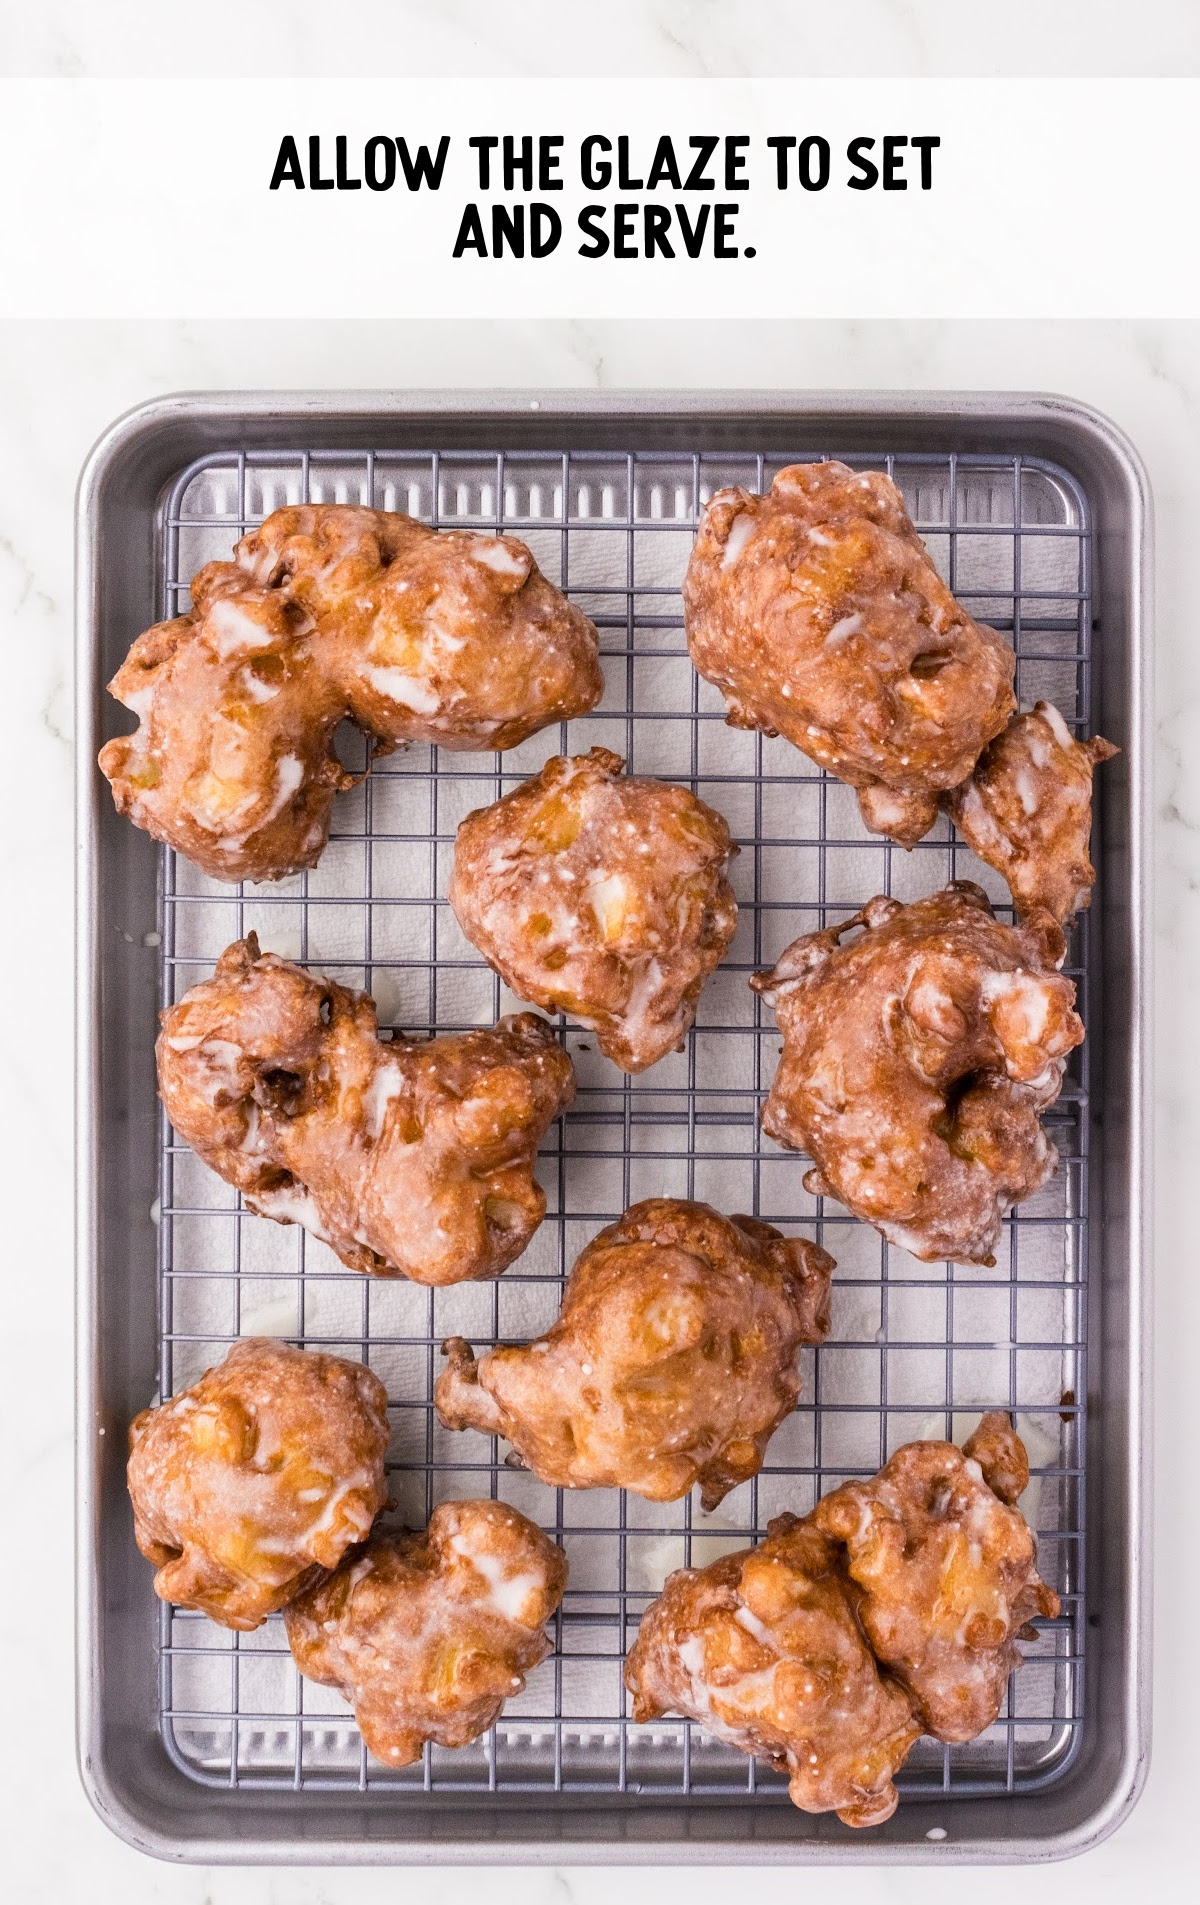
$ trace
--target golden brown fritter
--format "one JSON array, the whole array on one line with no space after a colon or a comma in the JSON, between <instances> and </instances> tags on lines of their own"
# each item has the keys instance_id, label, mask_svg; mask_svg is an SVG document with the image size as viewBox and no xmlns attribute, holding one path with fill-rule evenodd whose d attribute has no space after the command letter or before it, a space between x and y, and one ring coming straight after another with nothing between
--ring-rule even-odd
<instances>
[{"instance_id":1,"label":"golden brown fritter","mask_svg":"<svg viewBox=\"0 0 1200 1905\"><path fill-rule=\"evenodd\" d=\"M411 517L363 509L307 506L278 510L240 544L236 560L261 585L283 590L313 618L317 631L316 649L323 671L338 682L353 720L390 745L419 741L462 752L512 748L542 728L587 712L604 691L595 627L541 574L528 547L515 537L462 530L435 531Z\"/></svg>"},{"instance_id":2,"label":"golden brown fritter","mask_svg":"<svg viewBox=\"0 0 1200 1905\"><path fill-rule=\"evenodd\" d=\"M893 1780L922 1729L908 1694L877 1666L856 1615L857 1591L845 1575L839 1547L809 1522L786 1514L772 1521L762 1546L723 1557L702 1570L680 1570L669 1577L662 1595L646 1610L624 1671L636 1722L675 1712L700 1723L708 1733L787 1772L792 1802L809 1813L834 1810L847 1826L875 1826L890 1817L898 1801Z\"/></svg>"},{"instance_id":3,"label":"golden brown fritter","mask_svg":"<svg viewBox=\"0 0 1200 1905\"><path fill-rule=\"evenodd\" d=\"M211 564L192 580L193 610L139 635L108 690L140 719L135 733L108 741L98 756L118 810L216 879L272 879L316 862L327 840L334 794L355 784L336 758L332 737L344 710L343 699L315 662L311 618L281 591L259 589L232 564Z\"/></svg>"},{"instance_id":4,"label":"golden brown fritter","mask_svg":"<svg viewBox=\"0 0 1200 1905\"><path fill-rule=\"evenodd\" d=\"M898 1800L892 1781L922 1730L948 1742L974 1738L998 1717L1009 1674L1023 1663L1016 1639L1034 1637L1031 1618L1058 1616L1060 1600L1035 1572L1036 1539L1011 1501L1028 1480L1028 1457L1007 1416L987 1414L961 1453L949 1443L917 1441L899 1450L872 1481L850 1483L825 1496L803 1521L788 1513L772 1521L760 1548L723 1557L703 1570L677 1571L645 1613L624 1673L636 1722L675 1712L699 1722L707 1732L788 1772L793 1803L810 1812L834 1810L847 1826L869 1826L889 1818Z\"/></svg>"},{"instance_id":5,"label":"golden brown fritter","mask_svg":"<svg viewBox=\"0 0 1200 1905\"><path fill-rule=\"evenodd\" d=\"M637 1204L590 1242L570 1274L559 1318L543 1336L527 1346L495 1348L476 1360L462 1337L443 1345L451 1362L436 1386L435 1403L444 1425L503 1435L538 1478L555 1487L626 1487L653 1501L677 1500L699 1481L705 1511L713 1509L729 1490L759 1471L770 1436L794 1406L801 1386L796 1361L800 1345L822 1341L829 1330L829 1283L834 1260L817 1246L745 1215L728 1219L707 1205L662 1197Z\"/></svg>"},{"instance_id":6,"label":"golden brown fritter","mask_svg":"<svg viewBox=\"0 0 1200 1905\"><path fill-rule=\"evenodd\" d=\"M1088 906L1096 874L1089 857L1094 768L1120 751L1099 735L1084 743L1075 741L1056 707L1040 700L1031 712L1016 715L982 754L970 778L943 798L943 804L971 849L1005 878L1021 916L1045 909L1063 923Z\"/></svg>"},{"instance_id":7,"label":"golden brown fritter","mask_svg":"<svg viewBox=\"0 0 1200 1905\"><path fill-rule=\"evenodd\" d=\"M1013 709L1014 655L998 634L970 618L942 583L906 513L900 492L886 476L827 461L780 470L766 495L733 488L715 494L704 513L683 587L689 653L698 671L721 690L729 706L729 723L783 735L812 760L855 788L866 827L911 847L936 820L939 793L965 780L986 743L1002 729Z\"/></svg>"},{"instance_id":8,"label":"golden brown fritter","mask_svg":"<svg viewBox=\"0 0 1200 1905\"><path fill-rule=\"evenodd\" d=\"M1008 1414L994 1411L985 1414L964 1446L964 1456L978 1465L984 1481L991 1492L1009 1506L1016 1506L1030 1483L1030 1469L1027 1451Z\"/></svg>"},{"instance_id":9,"label":"golden brown fritter","mask_svg":"<svg viewBox=\"0 0 1200 1905\"><path fill-rule=\"evenodd\" d=\"M1058 1097L1068 1052L1084 1038L1071 983L1055 970L1065 956L1062 930L1047 913L1033 915L1016 929L994 918L984 892L967 881L909 905L878 896L850 920L794 941L772 970L750 981L772 1003L784 1040L783 1054L761 1118L766 1133L815 1160L804 1182L813 1193L832 1195L917 1258L990 1264L1004 1214L1050 1178L1058 1160L1038 1116Z\"/></svg>"},{"instance_id":10,"label":"golden brown fritter","mask_svg":"<svg viewBox=\"0 0 1200 1905\"><path fill-rule=\"evenodd\" d=\"M497 1501L463 1501L437 1507L424 1534L377 1533L364 1550L347 1558L335 1575L292 1603L284 1614L289 1642L299 1671L318 1682L336 1687L353 1705L366 1746L381 1762L398 1767L418 1760L426 1740L447 1748L467 1745L496 1721L505 1700L523 1689L525 1674L553 1650L543 1627L560 1602L567 1578L566 1555L515 1509Z\"/></svg>"},{"instance_id":11,"label":"golden brown fritter","mask_svg":"<svg viewBox=\"0 0 1200 1905\"><path fill-rule=\"evenodd\" d=\"M992 1413L961 1451L946 1442L916 1442L899 1450L872 1481L848 1483L821 1500L811 1516L817 1528L846 1547L848 1572L865 1593L858 1614L877 1659L910 1690L925 1730L944 1742L971 1740L997 1720L1010 1673L1023 1661L1015 1640L1033 1616L1057 1616L1060 1600L1035 1571L1036 1540L1008 1494L994 1491L987 1478L996 1475L1006 1492L1029 1466L1008 1417Z\"/></svg>"},{"instance_id":12,"label":"golden brown fritter","mask_svg":"<svg viewBox=\"0 0 1200 1905\"><path fill-rule=\"evenodd\" d=\"M681 786L623 776L621 757L601 747L581 758L555 757L536 777L492 805L469 815L458 829L449 900L464 932L519 998L565 1014L596 1032L600 1048L626 1072L639 1072L681 1044L692 1024L701 988L727 951L736 929L737 905L724 871L733 850L724 819Z\"/></svg>"},{"instance_id":13,"label":"golden brown fritter","mask_svg":"<svg viewBox=\"0 0 1200 1905\"><path fill-rule=\"evenodd\" d=\"M516 538L456 530L437 532L407 516L337 505L280 509L237 544L233 561L208 564L193 580L191 612L143 633L109 688L140 720L136 733L110 741L99 756L119 810L219 880L271 880L316 863L327 840L333 793L353 783L333 753L334 728L349 716L384 749L421 741L456 750L504 749L595 706L603 690L596 630L540 573L528 548Z\"/></svg>"},{"instance_id":14,"label":"golden brown fritter","mask_svg":"<svg viewBox=\"0 0 1200 1905\"><path fill-rule=\"evenodd\" d=\"M524 1250L545 1212L545 1194L532 1177L537 1147L549 1125L574 1099L574 1068L547 1023L531 1013L510 1017L489 1028L427 1040L379 1040L374 1000L259 949L254 933L222 953L213 978L194 987L164 1013L157 1049L160 1092L174 1127L213 1170L241 1190L250 1209L281 1222L296 1222L330 1245L351 1269L433 1285L496 1276Z\"/></svg>"},{"instance_id":15,"label":"golden brown fritter","mask_svg":"<svg viewBox=\"0 0 1200 1905\"><path fill-rule=\"evenodd\" d=\"M161 1599L201 1611L228 1628L251 1630L338 1563L348 1548L364 1540L387 1497L382 1460L389 1441L386 1392L375 1374L359 1363L265 1339L246 1339L233 1345L223 1364L209 1370L191 1389L138 1415L131 1424L128 1478L138 1547L158 1569L153 1586Z\"/></svg>"}]
</instances>

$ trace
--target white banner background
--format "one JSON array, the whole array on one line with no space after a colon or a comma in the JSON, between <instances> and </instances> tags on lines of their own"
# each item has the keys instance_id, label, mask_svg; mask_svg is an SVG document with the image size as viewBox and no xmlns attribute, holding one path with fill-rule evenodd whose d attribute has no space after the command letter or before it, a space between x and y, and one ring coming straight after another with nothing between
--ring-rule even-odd
<instances>
[{"instance_id":1,"label":"white banner background","mask_svg":"<svg viewBox=\"0 0 1200 1905\"><path fill-rule=\"evenodd\" d=\"M966 317L1200 315L1196 198L1200 185L1200 80L449 81L10 80L0 83L0 316L264 317ZM629 137L632 174L644 180L659 134L670 133L684 156L690 134L747 134L747 192L726 191L717 150L713 192L619 190L587 191L580 179L579 142L590 132ZM307 171L309 135L320 135L323 171L333 173L335 137L347 137L350 174L361 178L364 143L374 135L404 136L410 148L451 135L441 190L325 191L268 188L282 137L294 134ZM489 237L493 200L551 203L564 222L560 246L545 258L451 256L464 204L478 202ZM615 202L671 206L675 258L581 258L577 213L587 203L603 204L610 239ZM499 190L481 191L470 135L562 136L561 192ZM918 159L907 149L908 191L846 189L848 141L891 134L940 136L930 191L920 191ZM694 213L703 202L736 203L736 259L686 256L675 229L674 204ZM771 134L827 137L833 154L825 191L777 190ZM641 251L642 212L630 222Z\"/></svg>"}]
</instances>

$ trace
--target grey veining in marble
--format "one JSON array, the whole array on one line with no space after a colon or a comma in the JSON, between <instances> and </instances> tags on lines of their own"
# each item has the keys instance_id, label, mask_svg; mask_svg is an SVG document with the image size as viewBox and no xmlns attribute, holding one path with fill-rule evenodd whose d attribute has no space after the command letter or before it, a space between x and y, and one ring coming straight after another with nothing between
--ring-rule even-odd
<instances>
[{"instance_id":1,"label":"grey veining in marble","mask_svg":"<svg viewBox=\"0 0 1200 1905\"><path fill-rule=\"evenodd\" d=\"M289 0L285 7L244 0L209 0L202 12L145 1L1 0L0 74L335 76L455 74L693 77L931 75L1181 75L1200 71L1200 12L1189 0L1008 0L1002 5L969 0L737 0L610 0L601 8L565 6L550 0L351 0L332 15L327 0Z\"/></svg>"}]
</instances>

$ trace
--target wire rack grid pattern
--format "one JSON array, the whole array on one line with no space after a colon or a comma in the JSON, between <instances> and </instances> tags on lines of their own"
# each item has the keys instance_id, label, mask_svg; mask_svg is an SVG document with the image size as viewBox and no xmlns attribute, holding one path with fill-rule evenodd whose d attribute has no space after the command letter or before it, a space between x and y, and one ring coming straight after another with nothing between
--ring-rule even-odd
<instances>
[{"instance_id":1,"label":"wire rack grid pattern","mask_svg":"<svg viewBox=\"0 0 1200 1905\"><path fill-rule=\"evenodd\" d=\"M994 1268L920 1264L801 1184L807 1161L763 1138L757 1117L780 1050L774 1020L746 983L798 934L848 916L876 891L913 899L954 877L975 877L1011 918L1005 885L972 858L944 821L909 855L864 832L852 794L781 740L727 728L721 698L690 668L679 587L701 508L730 482L761 490L784 463L838 454L836 446L798 444L794 455L576 452L214 452L179 477L163 518L163 613L187 608L189 577L277 506L301 501L367 503L445 525L514 532L599 627L607 687L599 709L499 757L400 751L336 804L332 839L317 869L270 887L222 887L164 849L160 869L161 997L168 1004L209 971L223 946L254 928L263 945L374 993L384 1032L446 1033L520 1008L461 935L444 899L456 825L561 752L613 746L636 772L681 781L726 815L737 843L738 936L704 995L687 1047L634 1080L621 1076L580 1028L559 1025L579 1078L576 1105L550 1130L538 1164L549 1212L527 1253L497 1282L435 1290L359 1277L301 1230L257 1218L162 1125L158 1229L162 1396L178 1393L242 1335L271 1334L367 1360L387 1384L394 1427L388 1475L399 1522L421 1527L439 1500L487 1495L511 1501L566 1547L572 1573L547 1659L481 1742L396 1771L370 1759L344 1702L296 1673L278 1616L253 1635L231 1635L191 1612L162 1608L157 1636L162 1734L172 1756L197 1781L236 1787L463 1793L475 1791L744 1799L786 1805L785 1780L684 1721L630 1721L621 1670L641 1613L673 1567L702 1564L763 1537L769 1519L875 1467L919 1434L962 1438L984 1407L1011 1408L1030 1448L1035 1476L1024 1505L1039 1529L1042 1570L1063 1595L1062 1618L1044 1626L994 1728L967 1747L920 1742L899 1783L910 1796L1027 1792L1062 1776L1083 1721L1084 1512L1087 1046L1076 1056L1049 1126L1061 1157L1056 1178L1007 1220ZM497 1439L442 1430L430 1404L444 1337L461 1333L476 1346L527 1338L553 1319L566 1273L585 1242L640 1196L696 1196L822 1241L837 1259L832 1336L804 1359L800 1405L773 1438L763 1470L706 1518L692 1499L664 1507L618 1491L557 1492L507 1464ZM1036 458L887 454L843 458L894 477L944 579L969 609L1013 640L1021 705L1046 695L1079 733L1090 732L1091 532L1087 500L1068 473ZM1066 966L1088 1015L1087 915L1075 930ZM339 739L348 765L367 765L361 736Z\"/></svg>"}]
</instances>

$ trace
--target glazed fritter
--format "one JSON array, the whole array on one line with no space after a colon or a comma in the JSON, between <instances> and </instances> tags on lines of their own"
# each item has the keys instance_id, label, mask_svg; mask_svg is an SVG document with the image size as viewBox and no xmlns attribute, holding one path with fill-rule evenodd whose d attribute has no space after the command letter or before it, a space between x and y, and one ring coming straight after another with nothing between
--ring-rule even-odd
<instances>
[{"instance_id":1,"label":"glazed fritter","mask_svg":"<svg viewBox=\"0 0 1200 1905\"><path fill-rule=\"evenodd\" d=\"M443 1345L450 1364L437 1383L434 1402L444 1425L502 1435L539 1479L555 1487L626 1487L655 1502L679 1499L698 1481L705 1511L713 1510L729 1490L759 1471L770 1436L794 1406L799 1392L798 1349L828 1334L831 1256L807 1240L788 1237L750 1216L727 1218L706 1205L661 1197L635 1205L591 1242L574 1265L557 1322L531 1345L493 1348L477 1360L462 1337Z\"/></svg>"},{"instance_id":2,"label":"glazed fritter","mask_svg":"<svg viewBox=\"0 0 1200 1905\"><path fill-rule=\"evenodd\" d=\"M1048 1181L1058 1161L1039 1116L1059 1095L1067 1055L1085 1036L1074 1006L1075 987L1057 971L1066 950L1061 928L1048 913L1033 914L1015 929L996 919L981 888L958 882L910 905L879 896L849 920L794 941L770 972L757 974L750 983L772 1003L784 1041L783 1053L762 1114L763 1131L815 1161L804 1182L814 1194L832 1195L918 1259L990 1264L1005 1213Z\"/></svg>"},{"instance_id":3,"label":"glazed fritter","mask_svg":"<svg viewBox=\"0 0 1200 1905\"><path fill-rule=\"evenodd\" d=\"M1023 1663L1016 1640L1035 1637L1031 1619L1058 1616L1060 1600L1035 1572L1035 1538L1012 1503L1012 1490L1029 1476L1026 1454L1006 1415L987 1415L962 1452L941 1442L916 1442L899 1450L872 1481L850 1483L825 1496L804 1520L788 1513L772 1521L762 1546L672 1574L644 1616L624 1674L639 1723L673 1712L698 1722L705 1731L787 1772L792 1802L810 1812L833 1810L850 1827L886 1821L898 1802L893 1780L923 1730L946 1742L973 1739L997 1719L1010 1673Z\"/></svg>"},{"instance_id":4,"label":"glazed fritter","mask_svg":"<svg viewBox=\"0 0 1200 1905\"><path fill-rule=\"evenodd\" d=\"M150 628L136 640L108 690L140 720L135 733L109 740L98 757L119 811L220 881L274 878L316 862L328 837L333 795L355 784L336 756L332 737L344 710L343 698L315 661L312 619L282 591L260 589L233 564L210 564L193 579L191 612Z\"/></svg>"},{"instance_id":5,"label":"glazed fritter","mask_svg":"<svg viewBox=\"0 0 1200 1905\"><path fill-rule=\"evenodd\" d=\"M925 1731L942 1741L967 1741L996 1721L1010 1674L1022 1664L1016 1637L1032 1637L1027 1622L1059 1613L1059 1599L1036 1572L1036 1542L1009 1492L1028 1470L1024 1449L1006 1416L991 1413L961 1452L950 1443L916 1442L899 1450L872 1481L848 1483L819 1501L811 1520L828 1536L844 1544L850 1576L865 1591L858 1614L877 1659L911 1692Z\"/></svg>"},{"instance_id":6,"label":"glazed fritter","mask_svg":"<svg viewBox=\"0 0 1200 1905\"><path fill-rule=\"evenodd\" d=\"M523 1690L525 1674L553 1650L544 1628L560 1602L568 1574L565 1554L518 1511L498 1501L463 1501L437 1507L424 1534L376 1533L365 1549L349 1556L334 1575L290 1604L284 1616L296 1666L309 1678L338 1689L353 1706L367 1748L386 1765L403 1766L418 1759L427 1740L444 1747L461 1747L475 1739L496 1721L506 1699Z\"/></svg>"},{"instance_id":7,"label":"glazed fritter","mask_svg":"<svg viewBox=\"0 0 1200 1905\"><path fill-rule=\"evenodd\" d=\"M1021 916L1045 910L1064 923L1089 904L1096 873L1089 857L1092 812L1093 769L1120 751L1099 735L1083 743L1074 740L1060 712L1050 703L1040 700L1030 712L1018 714L982 754L970 778L943 798L943 805L972 851L1006 879Z\"/></svg>"},{"instance_id":8,"label":"glazed fritter","mask_svg":"<svg viewBox=\"0 0 1200 1905\"><path fill-rule=\"evenodd\" d=\"M426 1040L379 1040L374 1000L260 949L253 933L221 954L213 978L192 988L163 1014L157 1052L160 1092L174 1127L212 1169L242 1192L250 1209L279 1222L296 1222L330 1245L351 1269L438 1285L497 1275L523 1251L544 1216L546 1200L533 1175L537 1144L574 1096L574 1069L547 1022L530 1013L509 1017L491 1028Z\"/></svg>"},{"instance_id":9,"label":"glazed fritter","mask_svg":"<svg viewBox=\"0 0 1200 1905\"><path fill-rule=\"evenodd\" d=\"M636 1722L644 1722L672 1712L697 1721L710 1734L787 1772L792 1802L807 1812L835 1811L846 1825L862 1827L883 1823L899 1801L893 1780L922 1729L907 1693L878 1667L856 1616L857 1593L844 1571L840 1548L809 1522L786 1514L772 1521L762 1546L722 1557L702 1570L677 1570L644 1615L624 1672Z\"/></svg>"},{"instance_id":10,"label":"glazed fritter","mask_svg":"<svg viewBox=\"0 0 1200 1905\"><path fill-rule=\"evenodd\" d=\"M108 742L98 758L120 811L218 880L271 880L316 864L327 840L333 794L354 783L334 753L334 729L344 717L355 721L383 751L416 741L458 750L509 749L538 730L592 709L604 689L595 627L542 576L527 546L513 537L454 530L438 532L407 516L354 507L313 505L280 509L238 543L232 562L210 563L193 578L191 611L140 635L109 689L140 721L135 733Z\"/></svg>"},{"instance_id":11,"label":"glazed fritter","mask_svg":"<svg viewBox=\"0 0 1200 1905\"><path fill-rule=\"evenodd\" d=\"M1025 1444L1016 1432L1011 1416L1001 1412L989 1412L984 1416L964 1446L964 1458L978 1465L984 1482L993 1495L1010 1506L1016 1506L1030 1483L1030 1466Z\"/></svg>"},{"instance_id":12,"label":"glazed fritter","mask_svg":"<svg viewBox=\"0 0 1200 1905\"><path fill-rule=\"evenodd\" d=\"M693 663L726 697L729 724L782 734L813 761L856 789L865 826L911 847L936 820L939 794L965 781L981 751L1014 712L1014 653L996 632L972 619L944 586L905 510L899 490L886 476L827 461L780 470L766 495L731 487L713 496L701 523L683 587L687 636Z\"/></svg>"},{"instance_id":13,"label":"glazed fritter","mask_svg":"<svg viewBox=\"0 0 1200 1905\"><path fill-rule=\"evenodd\" d=\"M156 1567L155 1591L165 1601L202 1611L225 1627L249 1631L338 1564L349 1547L364 1540L387 1498L383 1459L389 1440L386 1391L365 1365L318 1352L303 1352L275 1340L247 1339L234 1344L222 1364L209 1370L191 1389L138 1415L131 1424L128 1481L138 1547Z\"/></svg>"},{"instance_id":14,"label":"glazed fritter","mask_svg":"<svg viewBox=\"0 0 1200 1905\"><path fill-rule=\"evenodd\" d=\"M726 953L736 929L737 906L724 871L733 851L726 821L686 789L659 781L625 777L620 756L596 747L585 758L554 757L537 776L494 804L469 815L458 829L449 899L462 930L519 998L566 1015L595 1032L600 1048L625 1072L639 1072L681 1044L694 1020L701 988Z\"/></svg>"}]
</instances>

